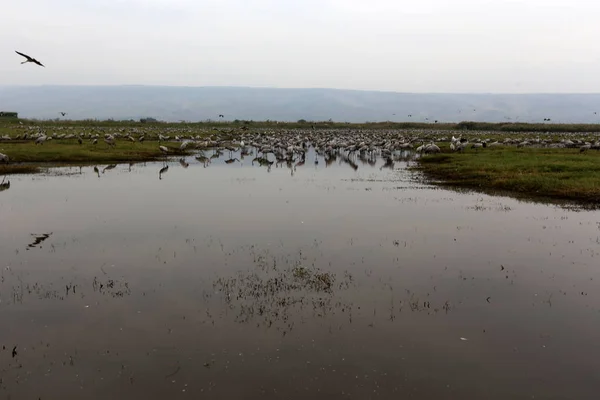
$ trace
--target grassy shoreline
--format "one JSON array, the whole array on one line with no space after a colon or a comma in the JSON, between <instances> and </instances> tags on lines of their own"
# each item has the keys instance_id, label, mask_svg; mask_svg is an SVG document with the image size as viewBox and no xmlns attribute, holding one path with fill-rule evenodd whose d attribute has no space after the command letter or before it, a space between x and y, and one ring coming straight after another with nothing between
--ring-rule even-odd
<instances>
[{"instance_id":1,"label":"grassy shoreline","mask_svg":"<svg viewBox=\"0 0 600 400\"><path fill-rule=\"evenodd\" d=\"M65 165L82 165L105 164L129 162L144 162L164 160L166 156L160 151L158 142L133 143L126 141L119 141L115 147L110 147L104 143L93 144L86 142L81 145L74 140L54 140L41 145L36 145L32 142L20 142L16 141L0 143L0 152L9 156L11 161L9 164L0 164L0 175L38 173L45 167ZM161 143L169 149L168 156L187 155L188 151L179 150L179 143Z\"/></svg>"},{"instance_id":2,"label":"grassy shoreline","mask_svg":"<svg viewBox=\"0 0 600 400\"><path fill-rule=\"evenodd\" d=\"M500 148L490 148L477 152L472 150L463 154L446 152L440 154L423 156L418 161L418 165L412 168L422 172L426 178L434 183L449 187L471 189L485 192L494 191L508 192L520 196L572 201L583 204L600 203L600 152L591 150L581 155L578 149L525 148L504 147Z\"/></svg>"},{"instance_id":3,"label":"grassy shoreline","mask_svg":"<svg viewBox=\"0 0 600 400\"><path fill-rule=\"evenodd\" d=\"M8 134L12 139L0 140L0 152L10 156L10 164L0 164L0 176L10 174L36 173L47 167L66 165L84 165L155 161L164 160L165 156L159 149L158 135L163 134L200 138L216 136L228 141L247 132L267 134L254 128L268 127L271 135L283 129L295 128L317 130L323 128L386 129L398 129L397 134L435 140L455 134L485 139L502 141L510 136L512 140L535 139L540 143L540 138L555 143L562 139L598 141L600 125L518 124L464 122L456 124L383 123L349 124L330 122L278 123L271 121L255 122L143 123L132 121L59 121L3 120L0 124L0 135ZM475 189L481 191L502 191L526 196L568 200L580 203L600 203L600 151L590 150L580 155L579 148L522 147L508 146L490 147L476 151L469 148L464 154L449 151L449 143L440 139L441 154L422 156L415 168L423 172L426 177L446 186ZM42 129L48 134L67 133L87 133L87 138L80 145L76 139L56 139L36 146L31 139L24 141L18 139L19 134ZM108 146L101 138L96 146L89 141L90 133L94 132L101 137L107 131L121 135L115 147ZM168 156L186 155L190 152L179 150L180 142L163 142L159 144L169 147ZM124 140L127 134L132 134L137 138L145 134L146 142ZM248 130L238 129L246 126Z\"/></svg>"}]
</instances>

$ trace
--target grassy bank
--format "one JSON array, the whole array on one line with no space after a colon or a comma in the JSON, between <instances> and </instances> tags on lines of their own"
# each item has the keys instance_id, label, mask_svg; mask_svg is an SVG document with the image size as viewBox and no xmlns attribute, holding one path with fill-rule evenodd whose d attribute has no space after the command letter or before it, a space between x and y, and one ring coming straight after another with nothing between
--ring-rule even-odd
<instances>
[{"instance_id":1,"label":"grassy bank","mask_svg":"<svg viewBox=\"0 0 600 400\"><path fill-rule=\"evenodd\" d=\"M27 164L27 165L4 164L0 164L0 176L10 175L11 174L31 174L40 172L41 170L40 166L36 165Z\"/></svg>"},{"instance_id":2,"label":"grassy bank","mask_svg":"<svg viewBox=\"0 0 600 400\"><path fill-rule=\"evenodd\" d=\"M457 153L445 153L423 156L416 168L424 172L427 177L449 186L478 189L485 191L492 190L509 191L523 195L570 200L581 202L600 202L600 151L589 151L581 155L578 149L507 148L490 148L477 152L472 150L463 154Z\"/></svg>"},{"instance_id":3,"label":"grassy bank","mask_svg":"<svg viewBox=\"0 0 600 400\"><path fill-rule=\"evenodd\" d=\"M6 165L0 164L0 175L20 173L32 173L39 172L40 165L53 165L68 164L75 165L103 163L137 162L163 160L165 156L160 152L158 142L138 143L133 143L126 141L119 141L115 147L110 147L105 143L92 144L87 141L80 145L74 140L54 140L41 145L36 145L32 142L21 142L13 141L0 143L0 152L10 156L10 164ZM163 143L169 150L169 156L183 155L187 153L179 150L179 143Z\"/></svg>"}]
</instances>

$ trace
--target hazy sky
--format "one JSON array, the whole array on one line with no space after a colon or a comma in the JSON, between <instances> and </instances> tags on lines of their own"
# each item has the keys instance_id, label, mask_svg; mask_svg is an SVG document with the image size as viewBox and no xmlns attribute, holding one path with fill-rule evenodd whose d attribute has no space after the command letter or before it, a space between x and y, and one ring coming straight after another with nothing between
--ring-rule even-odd
<instances>
[{"instance_id":1,"label":"hazy sky","mask_svg":"<svg viewBox=\"0 0 600 400\"><path fill-rule=\"evenodd\" d=\"M17 0L2 3L0 17L0 84L129 84L207 86L319 87L417 92L600 92L600 2L580 0L171 0ZM46 68L21 63L14 49L29 54L45 64Z\"/></svg>"}]
</instances>

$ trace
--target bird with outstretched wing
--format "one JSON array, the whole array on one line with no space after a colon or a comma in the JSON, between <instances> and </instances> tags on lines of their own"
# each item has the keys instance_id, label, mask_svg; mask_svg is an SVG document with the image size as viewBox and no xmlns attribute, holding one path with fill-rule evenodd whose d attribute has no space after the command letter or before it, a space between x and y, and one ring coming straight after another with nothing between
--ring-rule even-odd
<instances>
[{"instance_id":1,"label":"bird with outstretched wing","mask_svg":"<svg viewBox=\"0 0 600 400\"><path fill-rule=\"evenodd\" d=\"M45 67L42 63L31 57L23 53L16 51L14 51L18 54L26 58L26 61L21 62L21 64L32 62L40 66Z\"/></svg>"}]
</instances>

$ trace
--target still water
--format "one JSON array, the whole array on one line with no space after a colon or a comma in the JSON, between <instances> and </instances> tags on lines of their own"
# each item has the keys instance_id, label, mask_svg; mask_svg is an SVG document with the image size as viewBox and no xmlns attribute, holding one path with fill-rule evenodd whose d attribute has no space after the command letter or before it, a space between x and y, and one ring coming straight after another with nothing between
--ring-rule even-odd
<instances>
[{"instance_id":1,"label":"still water","mask_svg":"<svg viewBox=\"0 0 600 400\"><path fill-rule=\"evenodd\" d=\"M55 169L44 175L11 177L11 187L0 195L0 399L76 398L97 399L308 399L596 399L600 385L600 212L569 209L471 193L457 193L422 184L403 161L382 170L383 161L353 169L346 164L315 165L312 152L305 165L292 169L274 164L270 169L251 164L251 158L227 164L220 158L206 168L190 156L188 168L171 159L168 170L158 176L165 163L123 164L96 174L92 167Z\"/></svg>"}]
</instances>

